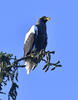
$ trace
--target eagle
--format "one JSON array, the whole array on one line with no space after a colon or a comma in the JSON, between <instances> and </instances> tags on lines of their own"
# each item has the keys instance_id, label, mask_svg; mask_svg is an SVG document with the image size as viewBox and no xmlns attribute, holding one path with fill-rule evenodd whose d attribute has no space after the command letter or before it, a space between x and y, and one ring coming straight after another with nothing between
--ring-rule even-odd
<instances>
[{"instance_id":1,"label":"eagle","mask_svg":"<svg viewBox=\"0 0 78 100\"><path fill-rule=\"evenodd\" d=\"M50 20L50 17L43 16L41 17L40 17L35 25L32 25L32 26L26 34L24 42L24 57L25 57L31 53L35 48L37 53L38 52L42 50L43 48L45 51L47 44L47 33L46 26L46 22ZM24 65L27 67L25 67L27 71L27 74L29 74L29 72L33 69L35 65L34 64L31 60L32 59L28 59L24 60Z\"/></svg>"}]
</instances>

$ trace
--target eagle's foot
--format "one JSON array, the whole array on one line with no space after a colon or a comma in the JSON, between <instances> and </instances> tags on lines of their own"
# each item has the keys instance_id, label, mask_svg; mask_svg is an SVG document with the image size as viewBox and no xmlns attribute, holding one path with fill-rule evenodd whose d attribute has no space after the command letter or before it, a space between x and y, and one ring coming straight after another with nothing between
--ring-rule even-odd
<instances>
[{"instance_id":1,"label":"eagle's foot","mask_svg":"<svg viewBox=\"0 0 78 100\"><path fill-rule=\"evenodd\" d=\"M30 55L32 58L35 57L33 53L30 54Z\"/></svg>"}]
</instances>

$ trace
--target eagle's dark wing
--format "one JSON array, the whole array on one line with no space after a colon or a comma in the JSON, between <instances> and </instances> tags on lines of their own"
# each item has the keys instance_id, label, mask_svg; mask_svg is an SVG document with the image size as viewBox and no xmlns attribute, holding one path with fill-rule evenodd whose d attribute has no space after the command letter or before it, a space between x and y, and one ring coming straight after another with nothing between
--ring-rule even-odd
<instances>
[{"instance_id":1,"label":"eagle's dark wing","mask_svg":"<svg viewBox=\"0 0 78 100\"><path fill-rule=\"evenodd\" d=\"M31 52L33 48L35 45L35 37L37 33L37 28L34 24L30 29L28 33L26 35L24 43L24 57Z\"/></svg>"},{"instance_id":2,"label":"eagle's dark wing","mask_svg":"<svg viewBox=\"0 0 78 100\"><path fill-rule=\"evenodd\" d=\"M35 35L32 33L31 33L28 38L25 44L24 45L24 57L31 52L32 49L34 45L34 40L35 36L34 38Z\"/></svg>"}]
</instances>

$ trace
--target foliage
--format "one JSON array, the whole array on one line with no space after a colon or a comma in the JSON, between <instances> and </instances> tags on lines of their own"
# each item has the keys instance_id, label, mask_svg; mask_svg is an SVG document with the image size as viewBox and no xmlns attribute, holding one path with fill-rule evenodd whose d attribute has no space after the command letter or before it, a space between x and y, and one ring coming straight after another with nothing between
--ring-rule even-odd
<instances>
[{"instance_id":1,"label":"foliage","mask_svg":"<svg viewBox=\"0 0 78 100\"><path fill-rule=\"evenodd\" d=\"M14 82L15 80L18 81L18 67L14 67L18 65L16 63L14 66L10 67L12 58L14 61L16 60L16 56L14 59L11 57L14 55L11 54L7 54L3 52L1 52L0 55L0 94L7 94L3 92L2 91L2 87L5 86L6 86L8 81L11 81L12 85L9 91L8 96L8 100L10 100L10 96L13 100L16 100L17 92L16 93L16 88L18 88L18 85Z\"/></svg>"},{"instance_id":2,"label":"foliage","mask_svg":"<svg viewBox=\"0 0 78 100\"><path fill-rule=\"evenodd\" d=\"M51 70L51 71L55 69L57 67L61 67L60 63L59 65L60 61L58 61L55 63L51 63L51 54L52 54L56 53L54 51L50 52L50 51L41 50L40 52L36 52L34 51L29 55L25 57L19 58L21 59L16 59L16 55L13 59L13 55L12 54L8 54L3 52L0 52L0 94L7 94L3 92L2 89L3 86L6 86L8 81L11 81L12 84L8 94L8 100L10 100L11 97L13 99L11 100L16 100L17 94L17 89L19 86L17 85L18 79L18 68L20 67L22 68L26 66L24 65L20 65L19 62L23 60L30 59L34 62L35 66L33 69L33 71L38 64L39 63L42 61L46 62L45 63L45 64L42 70L44 70L46 72L49 70L50 66L54 66Z\"/></svg>"}]
</instances>

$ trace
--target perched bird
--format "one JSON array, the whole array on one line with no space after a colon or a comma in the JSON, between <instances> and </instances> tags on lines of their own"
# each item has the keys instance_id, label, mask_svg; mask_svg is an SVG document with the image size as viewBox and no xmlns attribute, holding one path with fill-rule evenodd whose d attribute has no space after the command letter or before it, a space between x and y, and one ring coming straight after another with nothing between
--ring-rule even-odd
<instances>
[{"instance_id":1,"label":"perched bird","mask_svg":"<svg viewBox=\"0 0 78 100\"><path fill-rule=\"evenodd\" d=\"M50 18L45 16L42 17L38 19L40 20L38 20L36 25L33 25L30 29L26 34L24 44L24 57L30 54L33 50L34 49L36 49L37 53L38 52L43 49L46 49L47 43L47 35L46 26L46 22L50 20ZM26 65L27 73L28 75L31 70L32 69L34 68L34 63L30 60L32 59L27 59L24 61L24 65Z\"/></svg>"}]
</instances>

